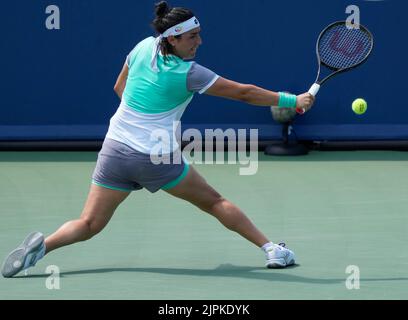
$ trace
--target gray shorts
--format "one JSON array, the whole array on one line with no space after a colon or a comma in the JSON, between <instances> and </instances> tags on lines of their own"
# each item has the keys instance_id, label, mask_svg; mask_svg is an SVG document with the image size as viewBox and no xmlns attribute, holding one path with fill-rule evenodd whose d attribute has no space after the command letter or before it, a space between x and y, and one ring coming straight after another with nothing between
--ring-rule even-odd
<instances>
[{"instance_id":1,"label":"gray shorts","mask_svg":"<svg viewBox=\"0 0 408 320\"><path fill-rule=\"evenodd\" d=\"M145 188L153 193L160 189L167 190L174 187L186 177L190 166L181 157L181 161L173 161L174 154L168 155L171 159L170 163L153 164L150 155L139 152L120 142L107 138L104 142L102 148L99 153L96 166L92 176L92 182L97 185L114 190L127 191L139 190Z\"/></svg>"}]
</instances>

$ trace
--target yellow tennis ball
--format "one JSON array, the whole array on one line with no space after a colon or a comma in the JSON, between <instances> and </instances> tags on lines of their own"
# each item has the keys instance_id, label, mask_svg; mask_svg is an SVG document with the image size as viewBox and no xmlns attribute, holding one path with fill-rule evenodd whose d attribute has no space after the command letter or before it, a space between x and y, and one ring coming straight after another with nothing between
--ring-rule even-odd
<instances>
[{"instance_id":1,"label":"yellow tennis ball","mask_svg":"<svg viewBox=\"0 0 408 320\"><path fill-rule=\"evenodd\" d=\"M367 109L367 103L364 99L360 98L359 98L355 100L354 101L352 104L352 108L355 113L360 115L365 113Z\"/></svg>"}]
</instances>

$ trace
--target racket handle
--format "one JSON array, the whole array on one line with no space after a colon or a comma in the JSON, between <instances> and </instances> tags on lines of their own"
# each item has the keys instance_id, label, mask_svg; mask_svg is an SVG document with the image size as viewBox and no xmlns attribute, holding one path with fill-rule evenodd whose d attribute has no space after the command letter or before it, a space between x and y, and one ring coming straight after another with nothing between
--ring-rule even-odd
<instances>
[{"instance_id":1,"label":"racket handle","mask_svg":"<svg viewBox=\"0 0 408 320\"><path fill-rule=\"evenodd\" d=\"M319 91L320 89L320 85L316 83L314 83L309 90L308 93L315 97Z\"/></svg>"}]
</instances>

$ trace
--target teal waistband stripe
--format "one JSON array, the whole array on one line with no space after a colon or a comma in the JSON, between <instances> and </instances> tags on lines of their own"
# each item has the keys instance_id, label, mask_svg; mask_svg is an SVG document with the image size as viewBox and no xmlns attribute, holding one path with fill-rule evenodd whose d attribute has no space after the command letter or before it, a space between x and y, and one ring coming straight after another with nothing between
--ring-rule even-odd
<instances>
[{"instance_id":1,"label":"teal waistband stripe","mask_svg":"<svg viewBox=\"0 0 408 320\"><path fill-rule=\"evenodd\" d=\"M183 171L179 177L165 185L160 189L165 190L167 190L172 188L178 185L186 176L189 170L189 165L190 164L186 163L185 164Z\"/></svg>"},{"instance_id":2,"label":"teal waistband stripe","mask_svg":"<svg viewBox=\"0 0 408 320\"><path fill-rule=\"evenodd\" d=\"M92 183L98 186L113 190L118 191L130 192L134 190L132 190L125 189L114 187L113 187L103 184L97 182L93 180L92 179Z\"/></svg>"}]
</instances>

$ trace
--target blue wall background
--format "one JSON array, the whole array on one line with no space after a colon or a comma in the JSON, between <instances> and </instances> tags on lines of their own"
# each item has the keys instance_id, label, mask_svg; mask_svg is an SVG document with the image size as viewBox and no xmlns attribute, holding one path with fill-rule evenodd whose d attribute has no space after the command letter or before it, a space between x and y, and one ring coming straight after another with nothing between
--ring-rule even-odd
<instances>
[{"instance_id":1,"label":"blue wall background","mask_svg":"<svg viewBox=\"0 0 408 320\"><path fill-rule=\"evenodd\" d=\"M226 78L242 82L255 84L276 91L283 90L300 93L308 90L315 78L316 70L315 43L320 30L333 21L347 19L346 6L353 4L359 6L361 13L361 23L367 26L375 36L375 49L367 63L354 71L330 80L320 92L315 107L304 116L296 119L294 126L299 138L310 140L337 140L408 139L407 68L406 58L408 54L406 15L408 11L408 0L367 1L359 0L309 0L276 1L270 0L198 0L190 1L170 0L171 6L186 6L193 10L201 21L203 43L195 60ZM87 0L16 0L2 3L0 11L0 68L2 75L0 79L0 140L44 140L103 139L110 119L120 103L113 91L113 86L129 51L142 39L153 34L150 23L153 18L153 0L123 0L109 1ZM280 138L280 125L273 121L269 108L251 106L236 102L204 95L197 95L183 117L183 128L258 128L262 139ZM61 15L61 30L49 30L45 28L46 8L50 4L58 5ZM364 97L370 105L365 116L356 116L351 110L351 102L357 97Z\"/></svg>"}]
</instances>

